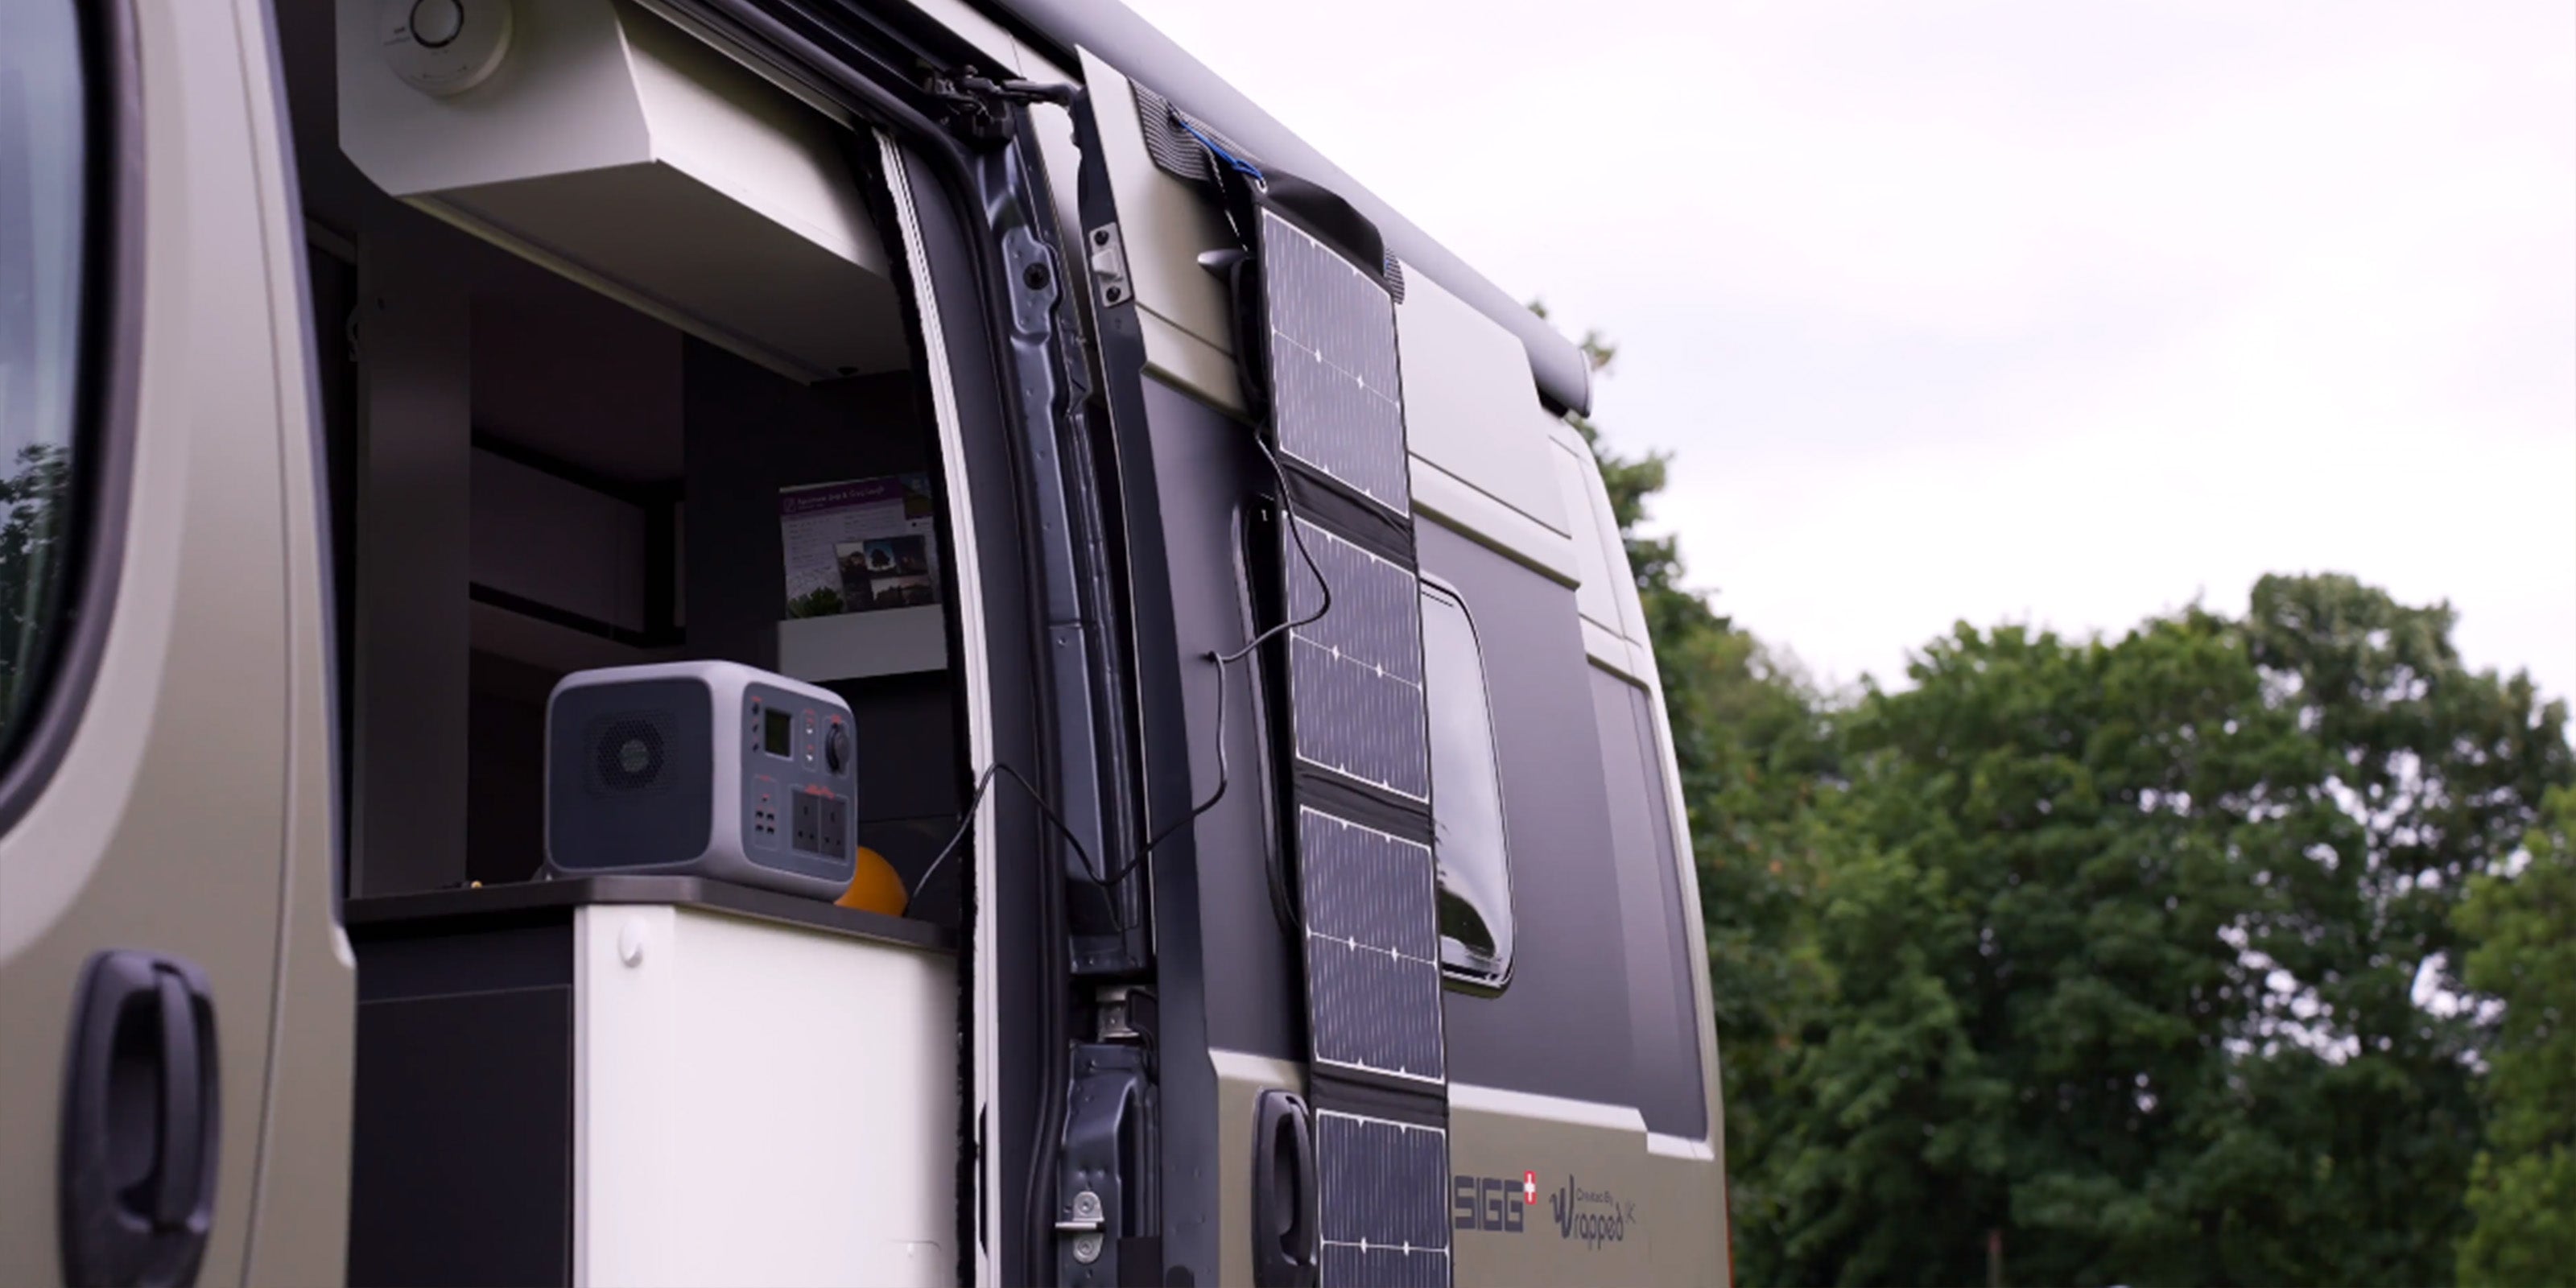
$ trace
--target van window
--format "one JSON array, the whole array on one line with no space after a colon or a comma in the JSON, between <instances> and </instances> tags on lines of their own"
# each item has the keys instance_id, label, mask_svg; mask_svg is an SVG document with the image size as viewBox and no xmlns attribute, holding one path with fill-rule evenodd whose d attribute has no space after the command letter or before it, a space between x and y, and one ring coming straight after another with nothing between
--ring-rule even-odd
<instances>
[{"instance_id":1,"label":"van window","mask_svg":"<svg viewBox=\"0 0 2576 1288\"><path fill-rule=\"evenodd\" d=\"M1697 911L1683 907L1678 854L1651 694L1621 677L1595 666L1590 672L1601 758L1610 807L1612 853L1621 908L1621 943L1625 951L1638 1106L1649 1131L1695 1140L1707 1139L1707 1110L1700 1057L1693 971L1706 968L1691 961L1686 917Z\"/></svg>"},{"instance_id":2,"label":"van window","mask_svg":"<svg viewBox=\"0 0 2576 1288\"><path fill-rule=\"evenodd\" d=\"M68 545L81 312L81 267L84 263L86 121L83 109L83 67L76 16L66 0L0 6L0 744L13 743L26 723L53 640Z\"/></svg>"},{"instance_id":3,"label":"van window","mask_svg":"<svg viewBox=\"0 0 2576 1288\"><path fill-rule=\"evenodd\" d=\"M1423 600L1426 699L1430 712L1438 919L1444 973L1463 982L1499 990L1509 979L1514 930L1507 861L1507 841L1485 669L1473 627L1462 602L1454 594L1425 582Z\"/></svg>"}]
</instances>

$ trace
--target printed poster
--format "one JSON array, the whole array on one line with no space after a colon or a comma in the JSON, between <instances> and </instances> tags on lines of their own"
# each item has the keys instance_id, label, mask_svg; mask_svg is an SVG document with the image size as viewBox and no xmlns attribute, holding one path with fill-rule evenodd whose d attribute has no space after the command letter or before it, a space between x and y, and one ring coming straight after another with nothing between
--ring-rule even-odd
<instances>
[{"instance_id":1,"label":"printed poster","mask_svg":"<svg viewBox=\"0 0 2576 1288\"><path fill-rule=\"evenodd\" d=\"M808 618L937 604L939 587L933 501L927 474L907 474L781 489L780 506L786 580L787 618Z\"/></svg>"}]
</instances>

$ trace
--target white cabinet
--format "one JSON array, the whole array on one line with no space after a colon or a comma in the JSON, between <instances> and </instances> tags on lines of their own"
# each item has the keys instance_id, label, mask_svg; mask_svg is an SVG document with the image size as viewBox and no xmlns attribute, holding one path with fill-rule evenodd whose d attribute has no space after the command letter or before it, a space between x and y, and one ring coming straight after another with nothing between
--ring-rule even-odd
<instances>
[{"instance_id":1,"label":"white cabinet","mask_svg":"<svg viewBox=\"0 0 2576 1288\"><path fill-rule=\"evenodd\" d=\"M350 1275L356 1284L563 1283L619 1288L649 1285L936 1285L955 1281L956 976L948 935L924 925L694 878L618 875L352 901L348 915L360 976Z\"/></svg>"}]
</instances>

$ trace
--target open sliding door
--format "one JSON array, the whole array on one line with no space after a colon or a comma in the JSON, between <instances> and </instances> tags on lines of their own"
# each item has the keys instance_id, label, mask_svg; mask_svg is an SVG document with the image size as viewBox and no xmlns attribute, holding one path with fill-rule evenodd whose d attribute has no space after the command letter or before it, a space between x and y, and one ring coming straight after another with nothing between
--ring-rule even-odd
<instances>
[{"instance_id":1,"label":"open sliding door","mask_svg":"<svg viewBox=\"0 0 2576 1288\"><path fill-rule=\"evenodd\" d=\"M1167 1242L1178 1239L1181 1174L1216 1172L1191 1200L1214 1208L1191 1216L1219 1231L1215 1277L1226 1283L1449 1283L1447 1112L1420 614L1395 317L1403 276L1370 223L1334 194L1264 165L1142 84L1086 53L1083 218L1104 371L1124 451L1144 458L1163 555L1159 587L1138 582L1139 627L1163 613L1183 709L1174 734L1192 791L1152 800L1158 828L1195 813L1189 849L1155 854L1158 960L1167 1031L1183 998L1197 1002L1205 1060L1166 1039L1163 1064Z\"/></svg>"}]
</instances>

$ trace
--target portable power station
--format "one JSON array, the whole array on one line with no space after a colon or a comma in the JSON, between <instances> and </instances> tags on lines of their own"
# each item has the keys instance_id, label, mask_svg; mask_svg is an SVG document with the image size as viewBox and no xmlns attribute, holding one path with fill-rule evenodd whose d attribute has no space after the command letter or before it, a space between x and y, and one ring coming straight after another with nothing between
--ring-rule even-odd
<instances>
[{"instance_id":1,"label":"portable power station","mask_svg":"<svg viewBox=\"0 0 2576 1288\"><path fill-rule=\"evenodd\" d=\"M637 871L699 875L831 900L841 896L853 877L855 757L851 712L827 690L739 664L704 661L587 670L566 676L551 691L546 725L546 870L556 878Z\"/></svg>"}]
</instances>

